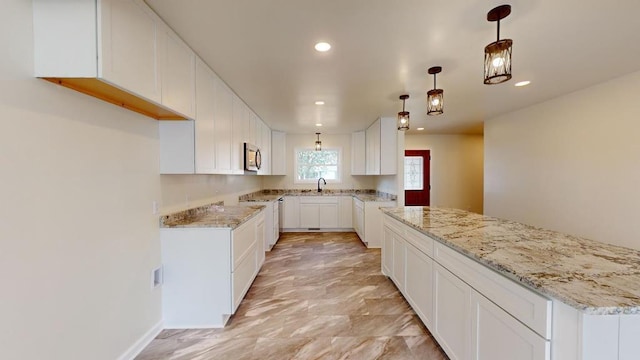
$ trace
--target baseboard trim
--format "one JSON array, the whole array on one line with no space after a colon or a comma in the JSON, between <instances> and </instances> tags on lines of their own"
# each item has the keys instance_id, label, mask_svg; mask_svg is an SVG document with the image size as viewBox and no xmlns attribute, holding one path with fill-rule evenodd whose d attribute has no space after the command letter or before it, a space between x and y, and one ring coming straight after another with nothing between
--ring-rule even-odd
<instances>
[{"instance_id":1,"label":"baseboard trim","mask_svg":"<svg viewBox=\"0 0 640 360\"><path fill-rule=\"evenodd\" d=\"M163 329L163 323L164 322L160 321L151 328L117 359L120 360L132 360L144 350L151 342Z\"/></svg>"}]
</instances>

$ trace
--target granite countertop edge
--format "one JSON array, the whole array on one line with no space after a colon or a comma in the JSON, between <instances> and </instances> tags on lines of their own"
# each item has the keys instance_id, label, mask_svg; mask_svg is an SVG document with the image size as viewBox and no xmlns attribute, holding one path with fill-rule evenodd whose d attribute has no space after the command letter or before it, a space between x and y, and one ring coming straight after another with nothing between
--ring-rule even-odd
<instances>
[{"instance_id":1,"label":"granite countertop edge","mask_svg":"<svg viewBox=\"0 0 640 360\"><path fill-rule=\"evenodd\" d=\"M302 189L273 189L269 190L263 190L243 195L239 197L239 202L267 202L276 201L284 196L351 196L365 202L387 202L396 201L397 197L394 195L387 193L369 189L328 189L318 192L314 190Z\"/></svg>"},{"instance_id":2,"label":"granite countertop edge","mask_svg":"<svg viewBox=\"0 0 640 360\"><path fill-rule=\"evenodd\" d=\"M546 297L552 298L561 302L586 314L593 315L618 315L622 314L635 315L640 315L640 302L634 306L593 306L582 302L556 291L548 286L539 283L525 275L520 275L510 270L503 264L492 261L482 257L462 247L457 244L442 237L394 213L393 210L398 208L380 208L384 213L397 220L426 235L444 245L502 275ZM482 215L478 215L484 218L490 218ZM492 218L499 221L502 219Z\"/></svg>"},{"instance_id":3,"label":"granite countertop edge","mask_svg":"<svg viewBox=\"0 0 640 360\"><path fill-rule=\"evenodd\" d=\"M159 224L161 229L209 228L228 228L232 230L237 228L258 215L266 207L263 205L257 205L245 206L241 205L235 206L225 206L219 203L215 203L185 210L160 217Z\"/></svg>"}]
</instances>

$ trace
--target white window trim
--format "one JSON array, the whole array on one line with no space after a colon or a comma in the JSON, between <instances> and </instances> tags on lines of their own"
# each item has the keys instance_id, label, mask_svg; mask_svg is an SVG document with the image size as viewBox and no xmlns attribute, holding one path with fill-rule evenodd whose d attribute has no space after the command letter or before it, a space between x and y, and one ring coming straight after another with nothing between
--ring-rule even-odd
<instances>
[{"instance_id":1,"label":"white window trim","mask_svg":"<svg viewBox=\"0 0 640 360\"><path fill-rule=\"evenodd\" d=\"M297 173L298 169L298 157L297 155L299 151L315 151L315 149L311 147L295 147L293 156L294 160L294 175L293 173L294 180L294 184L316 184L319 179L314 179L302 180L298 179ZM338 150L338 165L337 179L325 179L327 183L338 184L342 183L343 162L342 157L342 147L323 147L323 150Z\"/></svg>"}]
</instances>

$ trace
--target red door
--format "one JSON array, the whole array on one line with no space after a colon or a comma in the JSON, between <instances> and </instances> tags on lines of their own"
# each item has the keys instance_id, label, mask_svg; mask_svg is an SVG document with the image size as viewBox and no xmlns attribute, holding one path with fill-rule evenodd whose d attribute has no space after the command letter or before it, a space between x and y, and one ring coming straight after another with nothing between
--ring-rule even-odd
<instances>
[{"instance_id":1,"label":"red door","mask_svg":"<svg viewBox=\"0 0 640 360\"><path fill-rule=\"evenodd\" d=\"M430 150L405 150L405 206L430 206Z\"/></svg>"}]
</instances>

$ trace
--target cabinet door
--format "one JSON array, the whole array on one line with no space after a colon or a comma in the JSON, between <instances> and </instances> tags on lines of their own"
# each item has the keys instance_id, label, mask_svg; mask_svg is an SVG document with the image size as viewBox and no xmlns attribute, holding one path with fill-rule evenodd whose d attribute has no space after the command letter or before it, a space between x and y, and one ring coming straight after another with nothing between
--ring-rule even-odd
<instances>
[{"instance_id":1,"label":"cabinet door","mask_svg":"<svg viewBox=\"0 0 640 360\"><path fill-rule=\"evenodd\" d=\"M110 0L101 2L99 11L102 27L99 31L100 45L98 52L98 62L99 76L110 82L153 101L161 104L161 97L156 35L157 30L155 18L151 10L142 5L130 0Z\"/></svg>"},{"instance_id":2,"label":"cabinet door","mask_svg":"<svg viewBox=\"0 0 640 360\"><path fill-rule=\"evenodd\" d=\"M352 148L351 167L352 175L366 175L366 138L365 131L360 131L352 133L352 140L351 144Z\"/></svg>"},{"instance_id":3,"label":"cabinet door","mask_svg":"<svg viewBox=\"0 0 640 360\"><path fill-rule=\"evenodd\" d=\"M471 327L470 314L470 287L460 279L435 262L434 271L434 324L432 332L438 342L452 360L464 360L470 358L470 332Z\"/></svg>"},{"instance_id":4,"label":"cabinet door","mask_svg":"<svg viewBox=\"0 0 640 360\"><path fill-rule=\"evenodd\" d=\"M283 208L283 228L287 229L291 229L300 228L299 198L294 196L285 196L282 204Z\"/></svg>"},{"instance_id":5,"label":"cabinet door","mask_svg":"<svg viewBox=\"0 0 640 360\"><path fill-rule=\"evenodd\" d=\"M162 104L171 109L184 115L189 118L195 118L195 53L174 33L169 29L164 29L160 32L159 41L161 54L160 56L162 67Z\"/></svg>"},{"instance_id":6,"label":"cabinet door","mask_svg":"<svg viewBox=\"0 0 640 360\"><path fill-rule=\"evenodd\" d=\"M383 236L383 241L381 254L382 260L382 273L387 276L392 277L393 266L394 256L393 252L394 248L393 246L394 236L396 234L387 227L384 227Z\"/></svg>"},{"instance_id":7,"label":"cabinet door","mask_svg":"<svg viewBox=\"0 0 640 360\"><path fill-rule=\"evenodd\" d=\"M286 135L284 132L276 131L272 131L271 152L270 160L271 166L271 175L286 175Z\"/></svg>"},{"instance_id":8,"label":"cabinet door","mask_svg":"<svg viewBox=\"0 0 640 360\"><path fill-rule=\"evenodd\" d=\"M215 75L204 62L198 59L196 65L196 101L197 105L196 109L195 134L195 172L199 174L211 174L215 173L216 166L215 145L215 110L214 106L215 92Z\"/></svg>"},{"instance_id":9,"label":"cabinet door","mask_svg":"<svg viewBox=\"0 0 640 360\"><path fill-rule=\"evenodd\" d=\"M406 249L406 272L405 295L406 298L423 322L428 328L432 328L433 316L433 260L411 244L407 244Z\"/></svg>"},{"instance_id":10,"label":"cabinet door","mask_svg":"<svg viewBox=\"0 0 640 360\"><path fill-rule=\"evenodd\" d=\"M300 228L320 228L319 217L319 212L320 208L318 204L299 204L300 224Z\"/></svg>"},{"instance_id":11,"label":"cabinet door","mask_svg":"<svg viewBox=\"0 0 640 360\"><path fill-rule=\"evenodd\" d=\"M231 173L231 157L232 151L231 147L232 129L233 105L233 93L219 78L215 78L214 115L215 142L216 164L216 172L221 173Z\"/></svg>"},{"instance_id":12,"label":"cabinet door","mask_svg":"<svg viewBox=\"0 0 640 360\"><path fill-rule=\"evenodd\" d=\"M352 213L352 205L353 201L351 196L341 196L339 199L339 203L340 207L339 212L339 228L353 228Z\"/></svg>"},{"instance_id":13,"label":"cabinet door","mask_svg":"<svg viewBox=\"0 0 640 360\"><path fill-rule=\"evenodd\" d=\"M269 214L265 215L263 211L263 214L260 214L257 220L255 231L257 251L256 262L256 270L254 276L256 276L263 264L265 260L265 241L266 235L265 220L265 216L269 216Z\"/></svg>"},{"instance_id":14,"label":"cabinet door","mask_svg":"<svg viewBox=\"0 0 640 360\"><path fill-rule=\"evenodd\" d=\"M399 235L392 232L393 236L393 259L392 278L396 284L401 293L405 293L406 265L406 242Z\"/></svg>"},{"instance_id":15,"label":"cabinet door","mask_svg":"<svg viewBox=\"0 0 640 360\"><path fill-rule=\"evenodd\" d=\"M472 317L472 360L510 360L514 359L529 360L550 360L550 343L538 335L493 303L477 292L471 291Z\"/></svg>"},{"instance_id":16,"label":"cabinet door","mask_svg":"<svg viewBox=\"0 0 640 360\"><path fill-rule=\"evenodd\" d=\"M380 134L379 145L380 149L378 153L379 157L379 171L380 175L391 175L397 173L397 140L398 132L395 118L380 118Z\"/></svg>"},{"instance_id":17,"label":"cabinet door","mask_svg":"<svg viewBox=\"0 0 640 360\"><path fill-rule=\"evenodd\" d=\"M261 170L263 175L271 175L271 163L272 165L271 157L272 159L271 150L272 145L271 142L271 129L267 125L263 123L262 132L262 144L261 148L262 156L262 166Z\"/></svg>"},{"instance_id":18,"label":"cabinet door","mask_svg":"<svg viewBox=\"0 0 640 360\"><path fill-rule=\"evenodd\" d=\"M331 229L338 228L339 221L338 218L338 203L332 204L321 204L317 205L318 207L318 211L319 219L318 223L320 228L326 228Z\"/></svg>"},{"instance_id":19,"label":"cabinet door","mask_svg":"<svg viewBox=\"0 0 640 360\"><path fill-rule=\"evenodd\" d=\"M230 143L231 147L231 173L238 174L244 174L244 144L247 140L244 126L244 122L248 119L248 108L241 99L234 94L232 94L233 110L233 117Z\"/></svg>"},{"instance_id":20,"label":"cabinet door","mask_svg":"<svg viewBox=\"0 0 640 360\"><path fill-rule=\"evenodd\" d=\"M380 175L380 119L379 119L371 125L366 131L366 137L365 139L367 151L366 162L366 175Z\"/></svg>"}]
</instances>

